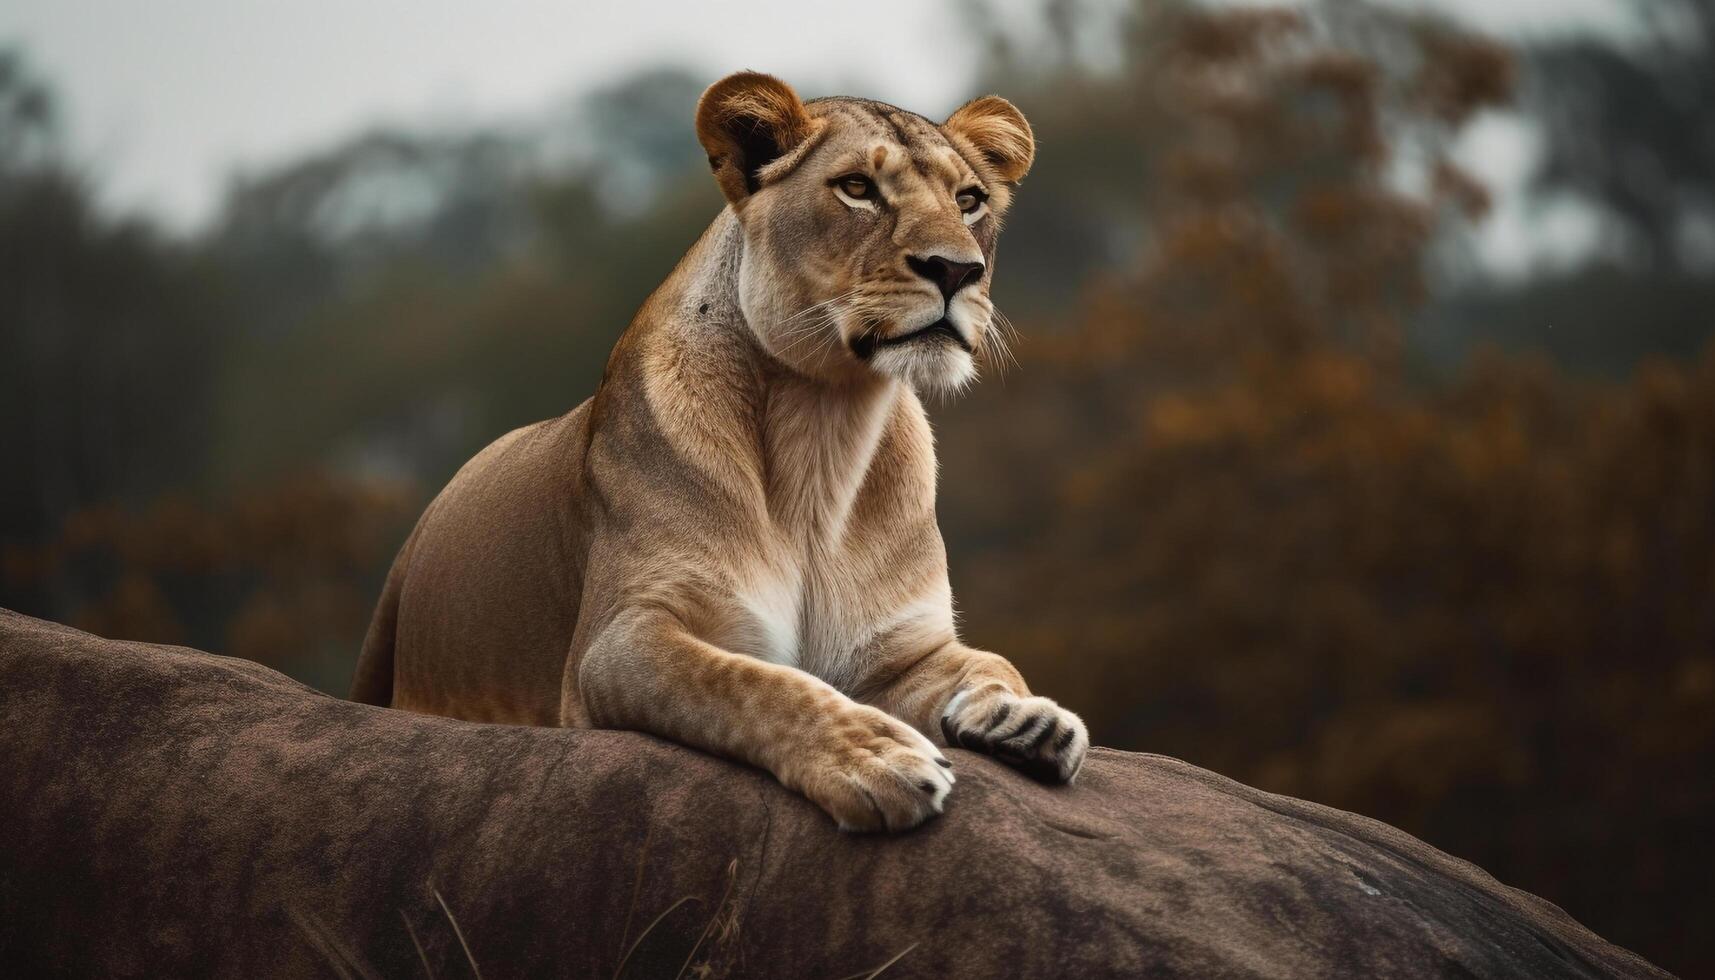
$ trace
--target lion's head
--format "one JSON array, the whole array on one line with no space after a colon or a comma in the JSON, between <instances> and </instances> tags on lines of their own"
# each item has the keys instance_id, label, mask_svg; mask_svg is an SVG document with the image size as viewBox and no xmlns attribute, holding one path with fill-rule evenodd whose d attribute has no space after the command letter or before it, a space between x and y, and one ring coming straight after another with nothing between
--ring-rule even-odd
<instances>
[{"instance_id":1,"label":"lion's head","mask_svg":"<svg viewBox=\"0 0 1715 980\"><path fill-rule=\"evenodd\" d=\"M786 83L767 75L747 72L726 77L707 90L697 107L697 132L718 183L742 225L744 245L740 274L740 306L759 341L776 357L802 373L835 381L877 373L932 392L958 389L975 377L978 357L1000 357L1002 343L989 294L999 224L1034 156L1033 136L1025 118L1006 100L992 96L974 99L939 124L892 106L855 98L826 98L804 103Z\"/></svg>"}]
</instances>

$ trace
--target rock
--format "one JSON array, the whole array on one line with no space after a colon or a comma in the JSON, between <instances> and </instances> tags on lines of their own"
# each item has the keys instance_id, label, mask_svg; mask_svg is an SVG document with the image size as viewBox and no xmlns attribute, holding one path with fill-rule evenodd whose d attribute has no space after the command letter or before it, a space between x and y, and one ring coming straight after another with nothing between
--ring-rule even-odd
<instances>
[{"instance_id":1,"label":"rock","mask_svg":"<svg viewBox=\"0 0 1715 980\"><path fill-rule=\"evenodd\" d=\"M1249 788L1169 758L1096 749L1074 788L1045 788L975 754L954 752L959 781L945 816L906 836L843 836L823 814L761 773L641 734L477 725L354 704L315 692L257 664L176 648L109 641L0 610L0 960L13 976L467 976L473 959L485 977L615 977L696 976L821 977L923 977L1280 976L1663 976L1649 964L1587 931L1558 909L1380 822Z\"/></svg>"}]
</instances>

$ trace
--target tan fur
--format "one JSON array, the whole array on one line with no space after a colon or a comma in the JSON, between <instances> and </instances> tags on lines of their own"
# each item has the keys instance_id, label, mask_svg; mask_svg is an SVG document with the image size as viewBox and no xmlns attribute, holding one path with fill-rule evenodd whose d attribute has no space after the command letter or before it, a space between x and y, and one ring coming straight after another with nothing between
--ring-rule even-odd
<instances>
[{"instance_id":1,"label":"tan fur","mask_svg":"<svg viewBox=\"0 0 1715 980\"><path fill-rule=\"evenodd\" d=\"M1031 693L1007 661L959 642L935 510L935 448L918 392L960 388L998 345L988 296L998 224L1031 157L1029 129L1015 108L992 96L970 104L942 126L883 104L839 98L803 103L779 80L747 72L716 83L700 102L696 129L729 204L638 314L614 350L597 395L567 415L508 434L467 464L430 506L393 567L358 669L354 699L477 720L640 729L768 769L851 829L905 829L940 811L954 776L932 738L992 752L1046 779L1071 780L1089 744L1081 720ZM874 181L874 206L835 190L853 172ZM988 195L984 209L961 210L956 197L974 186ZM928 258L971 264L957 284Z\"/></svg>"},{"instance_id":2,"label":"tan fur","mask_svg":"<svg viewBox=\"0 0 1715 980\"><path fill-rule=\"evenodd\" d=\"M996 172L1005 180L1016 182L1027 172L1034 157L1034 136L1026 120L1011 103L997 96L983 96L958 109L945 123L945 129L956 137L966 140L996 168Z\"/></svg>"}]
</instances>

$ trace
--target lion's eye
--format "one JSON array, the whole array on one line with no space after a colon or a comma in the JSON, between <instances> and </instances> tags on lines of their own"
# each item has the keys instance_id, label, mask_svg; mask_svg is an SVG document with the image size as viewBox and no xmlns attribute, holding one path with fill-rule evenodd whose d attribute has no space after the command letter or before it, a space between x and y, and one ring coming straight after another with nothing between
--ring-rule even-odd
<instances>
[{"instance_id":1,"label":"lion's eye","mask_svg":"<svg viewBox=\"0 0 1715 980\"><path fill-rule=\"evenodd\" d=\"M850 174L837 179L837 185L845 195L855 200L871 200L875 194L874 185L870 179L862 175L856 174Z\"/></svg>"},{"instance_id":2,"label":"lion's eye","mask_svg":"<svg viewBox=\"0 0 1715 980\"><path fill-rule=\"evenodd\" d=\"M955 201L960 210L967 214L975 213L987 199L987 195L980 188L972 187L961 191L956 195Z\"/></svg>"}]
</instances>

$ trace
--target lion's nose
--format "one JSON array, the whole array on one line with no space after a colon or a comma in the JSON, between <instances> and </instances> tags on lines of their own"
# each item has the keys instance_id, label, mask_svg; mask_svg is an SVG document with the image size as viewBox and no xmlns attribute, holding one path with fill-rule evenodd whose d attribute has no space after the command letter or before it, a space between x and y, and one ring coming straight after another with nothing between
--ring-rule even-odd
<instances>
[{"instance_id":1,"label":"lion's nose","mask_svg":"<svg viewBox=\"0 0 1715 980\"><path fill-rule=\"evenodd\" d=\"M939 256L923 258L908 256L906 260L908 265L915 273L937 285L944 298L950 300L959 290L980 280L984 271L984 265L980 262L958 262Z\"/></svg>"}]
</instances>

